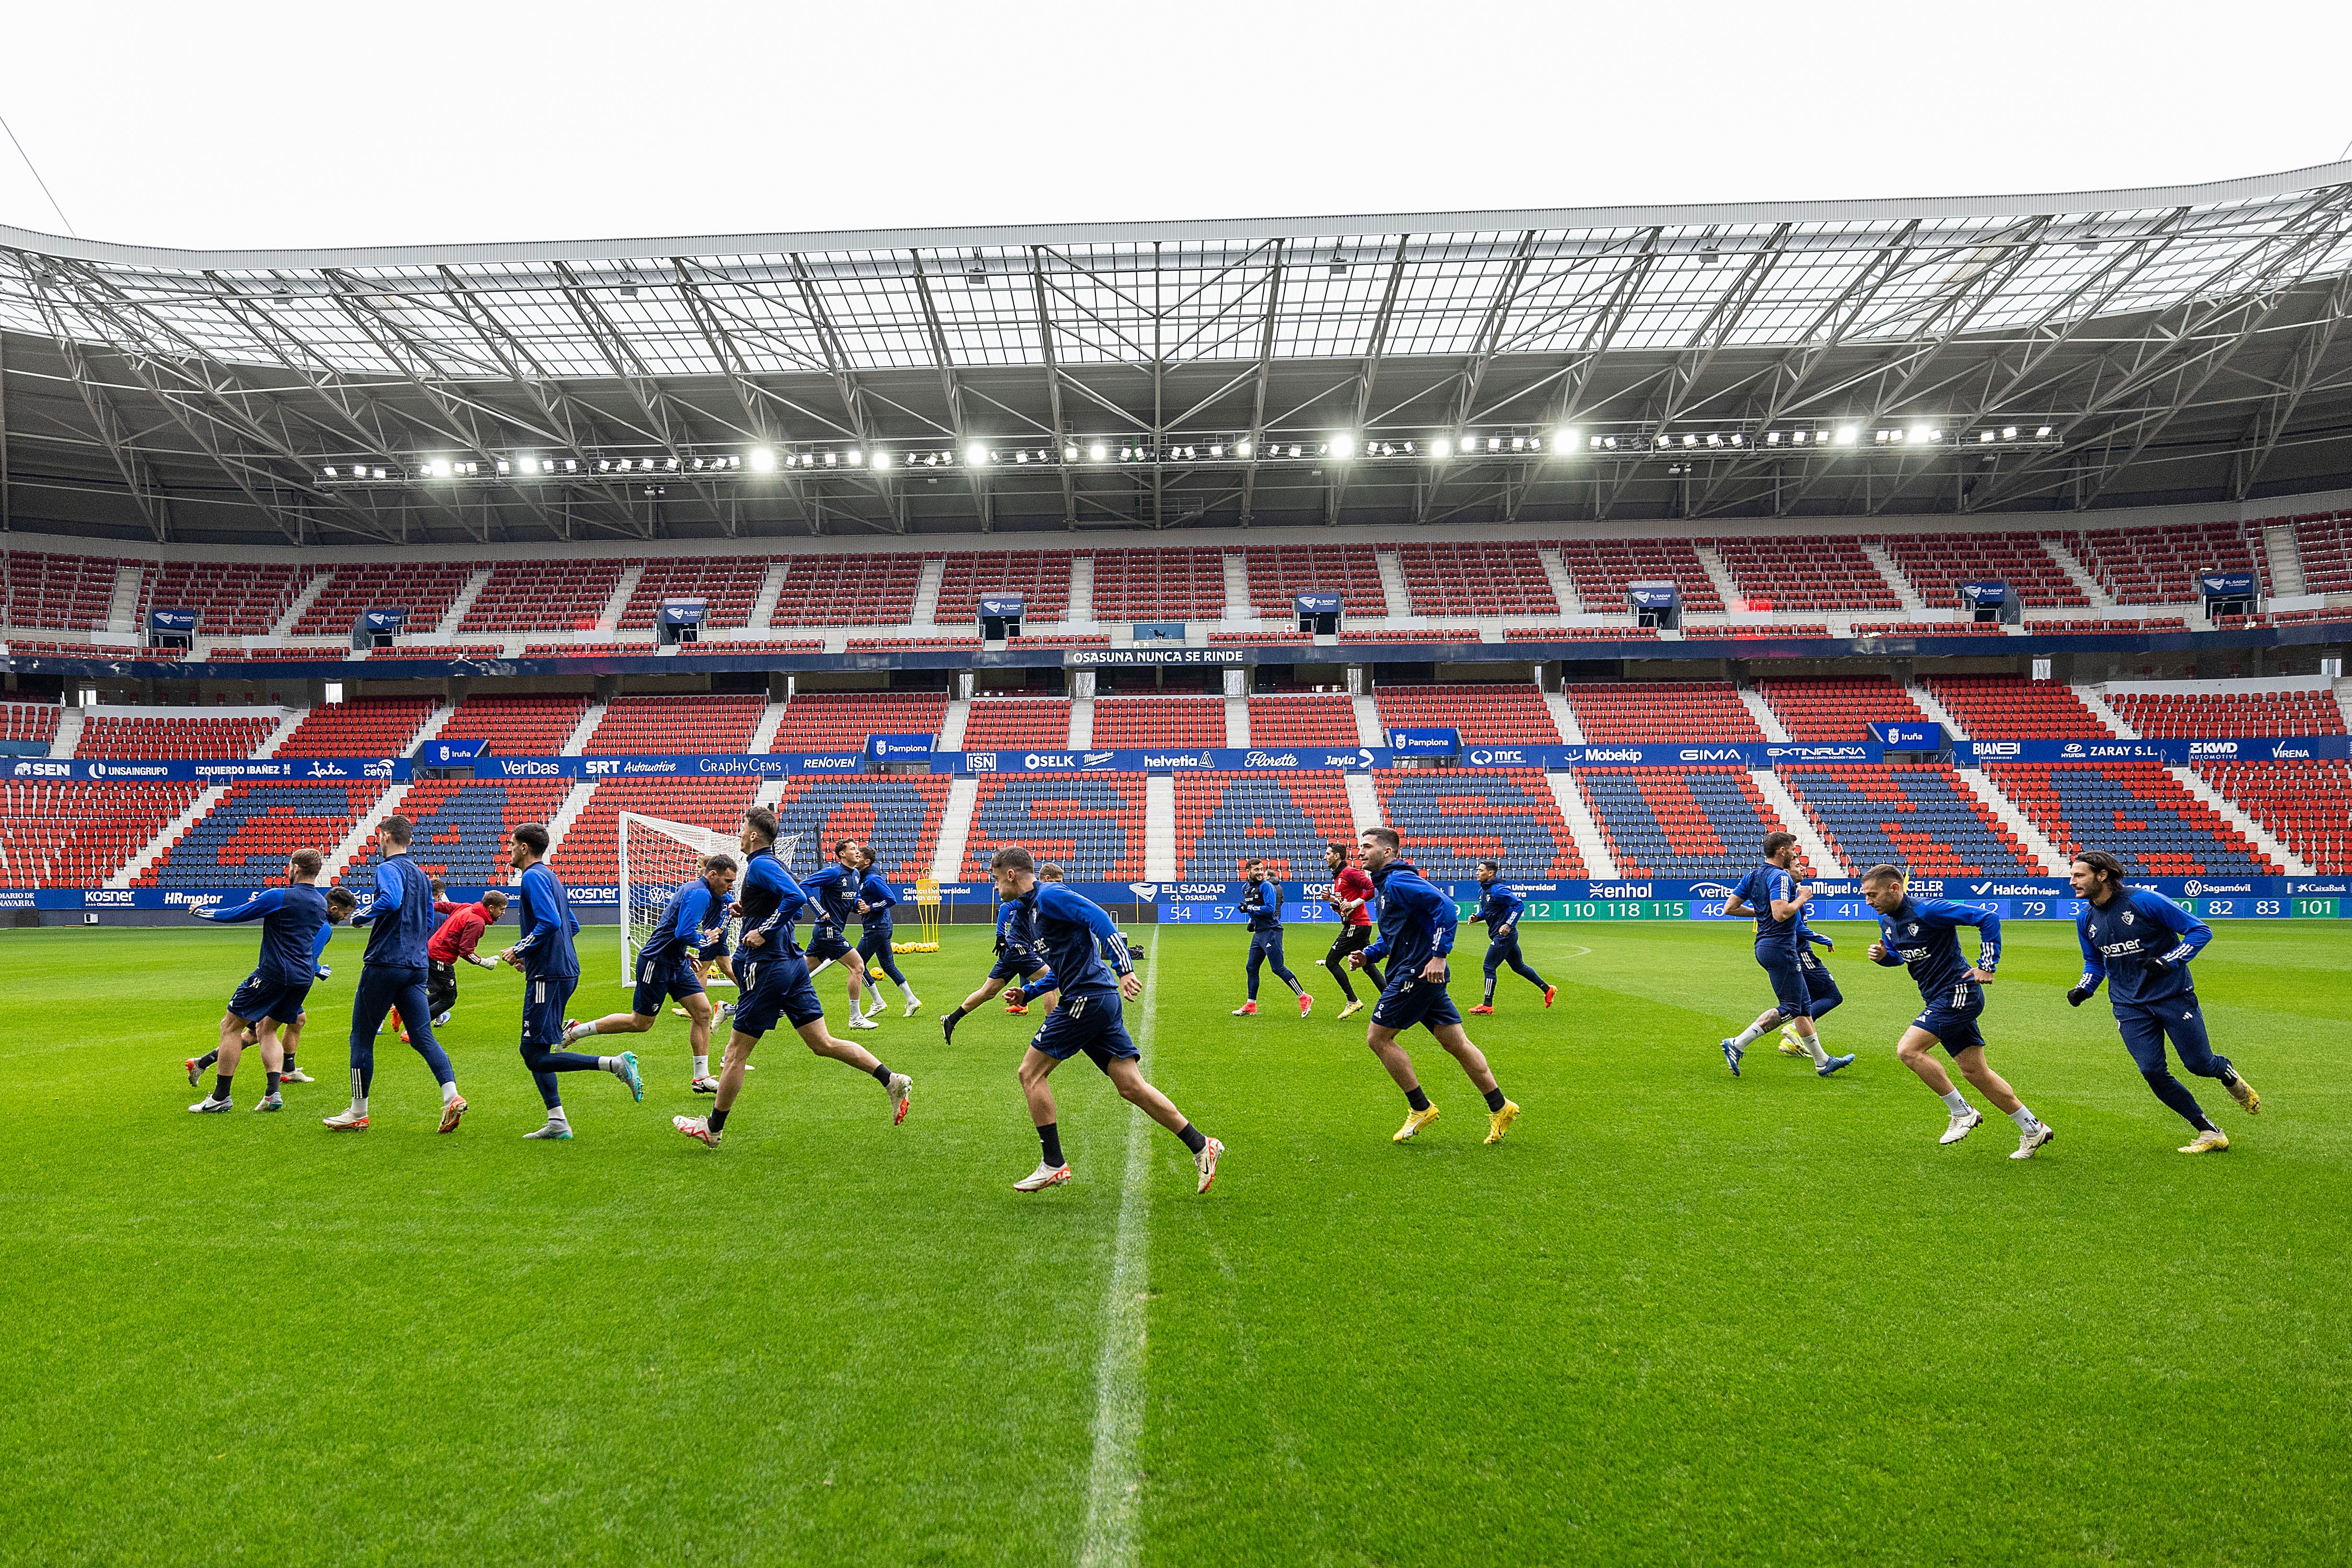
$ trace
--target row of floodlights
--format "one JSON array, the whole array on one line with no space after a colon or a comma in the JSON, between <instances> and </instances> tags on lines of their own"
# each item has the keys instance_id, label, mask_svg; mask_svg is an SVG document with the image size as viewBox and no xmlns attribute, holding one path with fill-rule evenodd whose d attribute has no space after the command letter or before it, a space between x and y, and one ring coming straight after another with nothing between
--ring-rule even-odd
<instances>
[{"instance_id":1,"label":"row of floodlights","mask_svg":"<svg viewBox=\"0 0 2352 1568\"><path fill-rule=\"evenodd\" d=\"M1363 442L1345 432L1318 443L1255 443L1251 440L1166 445L1100 442L1002 451L976 443L965 447L963 462L971 467L1082 463L1322 458L1445 458L1507 455L1600 453L1852 446L1863 444L1863 426L1768 430L1760 437L1745 433L1663 433L1652 436L1589 434L1564 428L1548 436L1461 434L1418 442ZM619 458L548 458L522 455L487 461L429 457L417 465L424 478L457 478L708 474L741 471L953 466L957 457L950 450L898 453L856 449L781 455L762 446L744 455ZM1932 423L1874 428L1869 444L1881 447L1946 445L1948 433ZM2054 427L2042 423L2028 433L2021 426L1987 427L1972 433L1978 445L2051 438ZM396 476L383 467L354 465L323 466L325 479L383 480Z\"/></svg>"}]
</instances>

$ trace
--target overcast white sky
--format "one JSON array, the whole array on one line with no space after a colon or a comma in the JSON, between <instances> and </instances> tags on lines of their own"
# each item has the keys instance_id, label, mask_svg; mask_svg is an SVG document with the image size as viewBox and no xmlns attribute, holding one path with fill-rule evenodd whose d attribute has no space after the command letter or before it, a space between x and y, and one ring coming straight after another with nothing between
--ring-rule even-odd
<instances>
[{"instance_id":1,"label":"overcast white sky","mask_svg":"<svg viewBox=\"0 0 2352 1568\"><path fill-rule=\"evenodd\" d=\"M0 110L82 236L201 248L614 237L992 223L1401 212L1657 202L2040 192L2202 181L2332 162L2352 139L2352 95L2343 90L2352 7L2337 4L2040 5L1454 4L876 5L425 3L398 6L202 3L13 6ZM56 233L60 224L14 150L0 143L0 222Z\"/></svg>"}]
</instances>

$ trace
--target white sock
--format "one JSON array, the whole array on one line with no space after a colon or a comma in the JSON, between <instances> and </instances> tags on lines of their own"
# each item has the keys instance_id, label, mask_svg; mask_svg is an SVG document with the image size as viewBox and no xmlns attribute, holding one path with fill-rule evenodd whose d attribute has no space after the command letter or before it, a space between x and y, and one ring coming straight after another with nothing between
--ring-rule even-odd
<instances>
[{"instance_id":1,"label":"white sock","mask_svg":"<svg viewBox=\"0 0 2352 1568\"><path fill-rule=\"evenodd\" d=\"M2030 1110L2021 1103L2018 1109L2009 1113L2010 1117L2021 1132L2031 1132L2040 1124Z\"/></svg>"},{"instance_id":2,"label":"white sock","mask_svg":"<svg viewBox=\"0 0 2352 1568\"><path fill-rule=\"evenodd\" d=\"M705 1054L693 1057L693 1076L698 1079L709 1077L709 1056Z\"/></svg>"},{"instance_id":3,"label":"white sock","mask_svg":"<svg viewBox=\"0 0 2352 1568\"><path fill-rule=\"evenodd\" d=\"M563 1107L560 1103L547 1109L547 1120L550 1124L568 1124L568 1120Z\"/></svg>"},{"instance_id":4,"label":"white sock","mask_svg":"<svg viewBox=\"0 0 2352 1568\"><path fill-rule=\"evenodd\" d=\"M445 1104L458 1098L458 1091L454 1080L441 1085L442 1100Z\"/></svg>"},{"instance_id":5,"label":"white sock","mask_svg":"<svg viewBox=\"0 0 2352 1568\"><path fill-rule=\"evenodd\" d=\"M1965 1098L1958 1090L1954 1089L1944 1092L1942 1098L1953 1115L1961 1116L1969 1114L1971 1109Z\"/></svg>"},{"instance_id":6,"label":"white sock","mask_svg":"<svg viewBox=\"0 0 2352 1568\"><path fill-rule=\"evenodd\" d=\"M368 1095L362 1086L364 1081L361 1071L355 1068L351 1071L352 1096L351 1111L356 1115L364 1116L368 1114Z\"/></svg>"},{"instance_id":7,"label":"white sock","mask_svg":"<svg viewBox=\"0 0 2352 1568\"><path fill-rule=\"evenodd\" d=\"M564 1031L562 1043L567 1046L593 1036L596 1031L593 1022L583 1022L572 1025Z\"/></svg>"},{"instance_id":8,"label":"white sock","mask_svg":"<svg viewBox=\"0 0 2352 1568\"><path fill-rule=\"evenodd\" d=\"M1734 1040L1734 1045L1744 1047L1753 1041L1763 1033L1768 1026L1760 1023L1751 1025Z\"/></svg>"},{"instance_id":9,"label":"white sock","mask_svg":"<svg viewBox=\"0 0 2352 1568\"><path fill-rule=\"evenodd\" d=\"M598 1064L601 1070L620 1077L622 1071L620 1058L612 1056L599 1056Z\"/></svg>"},{"instance_id":10,"label":"white sock","mask_svg":"<svg viewBox=\"0 0 2352 1568\"><path fill-rule=\"evenodd\" d=\"M1800 1042L1808 1050L1816 1067L1828 1065L1829 1054L1817 1033L1811 1036L1799 1036Z\"/></svg>"}]
</instances>

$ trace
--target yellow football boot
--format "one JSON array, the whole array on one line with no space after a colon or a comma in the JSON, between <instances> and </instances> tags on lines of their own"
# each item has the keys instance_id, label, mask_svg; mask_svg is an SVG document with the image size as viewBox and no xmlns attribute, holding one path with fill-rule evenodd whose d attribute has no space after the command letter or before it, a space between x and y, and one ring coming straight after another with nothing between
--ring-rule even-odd
<instances>
[{"instance_id":1,"label":"yellow football boot","mask_svg":"<svg viewBox=\"0 0 2352 1568\"><path fill-rule=\"evenodd\" d=\"M2241 1076L2232 1076L2225 1085L2229 1092L2248 1114L2258 1114L2262 1107L2261 1097L2252 1085Z\"/></svg>"},{"instance_id":2,"label":"yellow football boot","mask_svg":"<svg viewBox=\"0 0 2352 1568\"><path fill-rule=\"evenodd\" d=\"M2200 1131L2193 1143L2179 1147L2178 1152L2187 1155L2200 1155L2226 1151L2230 1145L2226 1135L2218 1129Z\"/></svg>"},{"instance_id":3,"label":"yellow football boot","mask_svg":"<svg viewBox=\"0 0 2352 1568\"><path fill-rule=\"evenodd\" d=\"M1521 1107L1507 1099L1502 1107L1490 1114L1490 1130L1484 1142L1490 1146L1502 1141L1519 1113Z\"/></svg>"},{"instance_id":4,"label":"yellow football boot","mask_svg":"<svg viewBox=\"0 0 2352 1568\"><path fill-rule=\"evenodd\" d=\"M1401 1143L1410 1141L1423 1129L1440 1115L1439 1108L1433 1103L1426 1110L1410 1110L1404 1124L1392 1137L1392 1142Z\"/></svg>"}]
</instances>

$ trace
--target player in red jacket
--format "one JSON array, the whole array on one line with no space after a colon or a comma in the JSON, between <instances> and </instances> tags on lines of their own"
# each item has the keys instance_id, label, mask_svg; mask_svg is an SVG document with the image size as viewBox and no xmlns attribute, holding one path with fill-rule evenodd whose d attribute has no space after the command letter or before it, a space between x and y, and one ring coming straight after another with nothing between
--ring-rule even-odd
<instances>
[{"instance_id":1,"label":"player in red jacket","mask_svg":"<svg viewBox=\"0 0 2352 1568\"><path fill-rule=\"evenodd\" d=\"M478 904L452 904L446 900L436 901L436 909L446 903L449 910L428 942L427 1002L436 1027L447 1021L457 998L456 966L463 961L486 969L496 967L498 959L478 957L476 948L488 927L502 916L508 895L496 888L487 891ZM407 1034L404 1019L401 1037L405 1042Z\"/></svg>"},{"instance_id":2,"label":"player in red jacket","mask_svg":"<svg viewBox=\"0 0 2352 1568\"><path fill-rule=\"evenodd\" d=\"M1373 936L1371 907L1376 893L1370 878L1363 870L1351 864L1349 846L1334 841L1327 845L1326 865L1335 879L1325 901L1338 913L1342 927L1322 960L1348 998L1338 1016L1346 1018L1365 1006L1352 988L1348 965L1349 955L1366 949ZM1362 971L1370 977L1377 992L1383 983L1376 963L1365 961Z\"/></svg>"}]
</instances>

